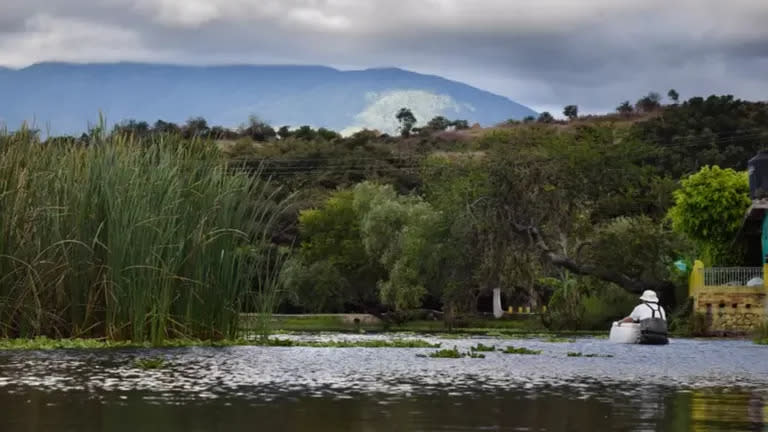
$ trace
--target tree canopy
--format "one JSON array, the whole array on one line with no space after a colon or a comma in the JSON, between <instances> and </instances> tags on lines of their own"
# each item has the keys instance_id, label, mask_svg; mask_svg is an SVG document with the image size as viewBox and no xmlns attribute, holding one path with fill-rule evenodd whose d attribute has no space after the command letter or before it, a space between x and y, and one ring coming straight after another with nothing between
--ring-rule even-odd
<instances>
[{"instance_id":1,"label":"tree canopy","mask_svg":"<svg viewBox=\"0 0 768 432\"><path fill-rule=\"evenodd\" d=\"M402 108L396 113L396 118L400 125L400 131L403 137L409 137L413 128L417 122L416 118L411 110L407 108Z\"/></svg>"},{"instance_id":2,"label":"tree canopy","mask_svg":"<svg viewBox=\"0 0 768 432\"><path fill-rule=\"evenodd\" d=\"M697 173L682 180L680 189L674 192L675 204L668 213L674 229L688 236L698 244L710 264L728 264L728 253L737 233L741 227L747 210L750 205L748 177L746 172L738 172L731 169L722 169L716 166L705 166Z\"/></svg>"},{"instance_id":3,"label":"tree canopy","mask_svg":"<svg viewBox=\"0 0 768 432\"><path fill-rule=\"evenodd\" d=\"M563 114L568 118L571 120L578 118L578 106L576 105L568 105L564 107Z\"/></svg>"}]
</instances>

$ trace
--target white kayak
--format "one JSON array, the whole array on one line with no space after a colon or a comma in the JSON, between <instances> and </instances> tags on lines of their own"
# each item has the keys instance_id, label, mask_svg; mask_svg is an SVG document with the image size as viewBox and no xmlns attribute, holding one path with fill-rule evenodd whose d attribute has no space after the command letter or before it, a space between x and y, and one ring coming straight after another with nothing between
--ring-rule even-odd
<instances>
[{"instance_id":1,"label":"white kayak","mask_svg":"<svg viewBox=\"0 0 768 432\"><path fill-rule=\"evenodd\" d=\"M610 332L609 341L613 343L628 344L638 344L640 341L640 323L622 323L614 322Z\"/></svg>"}]
</instances>

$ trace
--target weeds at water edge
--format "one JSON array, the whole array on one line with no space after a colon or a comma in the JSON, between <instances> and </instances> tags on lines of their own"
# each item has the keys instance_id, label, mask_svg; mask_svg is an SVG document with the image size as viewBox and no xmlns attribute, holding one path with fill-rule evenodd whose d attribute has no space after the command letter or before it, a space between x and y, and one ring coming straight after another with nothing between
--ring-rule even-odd
<instances>
[{"instance_id":1,"label":"weeds at water edge","mask_svg":"<svg viewBox=\"0 0 768 432\"><path fill-rule=\"evenodd\" d=\"M477 345L470 348L471 352L494 352L496 351L496 347L495 345L487 346L481 343L478 343Z\"/></svg>"},{"instance_id":2,"label":"weeds at water edge","mask_svg":"<svg viewBox=\"0 0 768 432\"><path fill-rule=\"evenodd\" d=\"M506 354L530 355L538 355L542 352L539 350L532 350L524 347L520 347L518 348L512 346L508 346L504 351L501 351Z\"/></svg>"},{"instance_id":3,"label":"weeds at water edge","mask_svg":"<svg viewBox=\"0 0 768 432\"><path fill-rule=\"evenodd\" d=\"M484 359L485 355L473 352L463 352L459 351L455 346L453 349L445 349L434 352L428 355L420 354L416 357L423 358L442 358L446 359L473 358Z\"/></svg>"}]
</instances>

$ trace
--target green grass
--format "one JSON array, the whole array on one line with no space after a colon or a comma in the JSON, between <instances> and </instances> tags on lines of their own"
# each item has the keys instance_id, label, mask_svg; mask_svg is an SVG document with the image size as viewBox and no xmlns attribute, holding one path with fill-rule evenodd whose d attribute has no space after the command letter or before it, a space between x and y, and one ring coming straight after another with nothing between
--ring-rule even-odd
<instances>
[{"instance_id":1,"label":"green grass","mask_svg":"<svg viewBox=\"0 0 768 432\"><path fill-rule=\"evenodd\" d=\"M542 352L538 350L533 350L523 347L521 347L517 348L512 346L508 346L504 351L501 351L506 354L530 355L538 355Z\"/></svg>"},{"instance_id":2,"label":"green grass","mask_svg":"<svg viewBox=\"0 0 768 432\"><path fill-rule=\"evenodd\" d=\"M272 318L271 326L275 331L292 332L388 332L425 334L426 333L437 334L445 338L456 338L505 332L512 334L540 333L546 331L537 319L533 318L496 320L492 318L477 318L469 320L449 331L443 321L431 321L423 320L409 321L401 324L369 323L354 324L338 315L281 315ZM251 317L246 316L241 323L245 332L253 326Z\"/></svg>"},{"instance_id":3,"label":"green grass","mask_svg":"<svg viewBox=\"0 0 768 432\"><path fill-rule=\"evenodd\" d=\"M145 358L137 359L134 363L134 367L145 370L151 370L160 369L164 368L166 363L164 359L157 357L152 358Z\"/></svg>"},{"instance_id":4,"label":"green grass","mask_svg":"<svg viewBox=\"0 0 768 432\"><path fill-rule=\"evenodd\" d=\"M237 337L239 313L243 308L268 313L275 304L275 277L285 257L270 245L268 234L287 203L276 198L278 190L258 176L232 172L213 143L168 136L138 140L130 136L104 136L103 124L92 133L90 146L71 144L42 145L36 134L25 128L11 135L0 132L0 293L0 337L31 338L44 335L69 338L89 337L157 343L176 338L220 339Z\"/></svg>"},{"instance_id":5,"label":"green grass","mask_svg":"<svg viewBox=\"0 0 768 432\"><path fill-rule=\"evenodd\" d=\"M271 327L277 331L282 332L346 332L351 333L361 331L383 331L382 325L370 325L362 324L358 327L353 323L348 323L343 320L341 316L333 315L296 315L294 316L285 316L273 317L271 321ZM245 329L251 328L252 316L247 316L242 324Z\"/></svg>"}]
</instances>

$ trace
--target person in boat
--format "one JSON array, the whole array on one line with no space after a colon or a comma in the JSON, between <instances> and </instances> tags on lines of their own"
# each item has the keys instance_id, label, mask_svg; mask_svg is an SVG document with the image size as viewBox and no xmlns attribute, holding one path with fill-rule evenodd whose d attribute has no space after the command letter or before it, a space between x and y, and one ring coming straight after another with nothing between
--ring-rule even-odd
<instances>
[{"instance_id":1,"label":"person in boat","mask_svg":"<svg viewBox=\"0 0 768 432\"><path fill-rule=\"evenodd\" d=\"M620 321L619 326L622 323L639 323L641 332L640 337L640 343L651 344L664 344L668 343L667 334L667 329L666 314L663 307L659 303L657 293L651 290L646 290L640 298L643 303L637 305L629 316Z\"/></svg>"}]
</instances>

